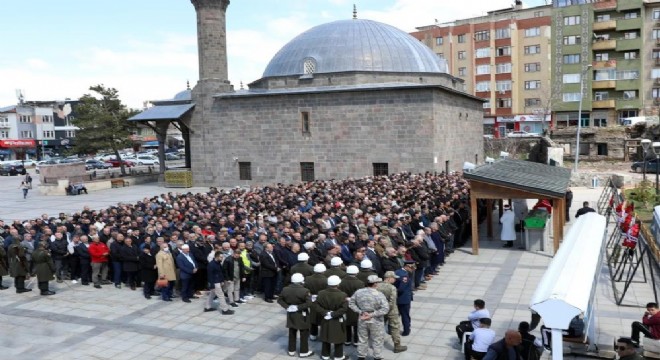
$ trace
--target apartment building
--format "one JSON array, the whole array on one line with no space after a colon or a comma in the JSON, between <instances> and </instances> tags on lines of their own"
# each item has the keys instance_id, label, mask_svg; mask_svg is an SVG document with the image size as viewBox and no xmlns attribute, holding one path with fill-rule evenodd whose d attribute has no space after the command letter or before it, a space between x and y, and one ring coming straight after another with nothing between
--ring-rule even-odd
<instances>
[{"instance_id":1,"label":"apartment building","mask_svg":"<svg viewBox=\"0 0 660 360\"><path fill-rule=\"evenodd\" d=\"M550 5L524 9L521 1L516 1L513 7L489 12L484 16L459 20L444 24L437 24L419 27L411 34L431 48L438 56L447 60L450 74L465 80L467 91L488 101L484 105L484 134L491 134L497 137L503 137L514 131L536 132L541 133L549 127L551 104L551 94L550 68L552 9Z\"/></svg>"},{"instance_id":2,"label":"apartment building","mask_svg":"<svg viewBox=\"0 0 660 360\"><path fill-rule=\"evenodd\" d=\"M641 74L643 91L642 98L643 106L645 115L651 115L656 116L660 115L660 0L648 0L643 2L645 7L644 14L644 23L642 35L643 39L642 60L643 65Z\"/></svg>"}]
</instances>

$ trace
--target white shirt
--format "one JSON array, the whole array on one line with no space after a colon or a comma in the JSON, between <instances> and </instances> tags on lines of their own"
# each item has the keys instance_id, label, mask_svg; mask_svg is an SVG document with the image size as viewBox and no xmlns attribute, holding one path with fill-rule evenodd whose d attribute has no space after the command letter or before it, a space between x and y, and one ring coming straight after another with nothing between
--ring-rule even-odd
<instances>
[{"instance_id":1,"label":"white shirt","mask_svg":"<svg viewBox=\"0 0 660 360\"><path fill-rule=\"evenodd\" d=\"M495 341L496 335L495 331L489 328L477 328L471 333L470 338L473 342L472 349L473 351L482 352L487 352L490 345Z\"/></svg>"},{"instance_id":2,"label":"white shirt","mask_svg":"<svg viewBox=\"0 0 660 360\"><path fill-rule=\"evenodd\" d=\"M490 314L488 310L484 308L485 309L473 310L468 316L468 320L470 320L474 329L476 329L480 327L480 321L478 321L482 318L490 318Z\"/></svg>"}]
</instances>

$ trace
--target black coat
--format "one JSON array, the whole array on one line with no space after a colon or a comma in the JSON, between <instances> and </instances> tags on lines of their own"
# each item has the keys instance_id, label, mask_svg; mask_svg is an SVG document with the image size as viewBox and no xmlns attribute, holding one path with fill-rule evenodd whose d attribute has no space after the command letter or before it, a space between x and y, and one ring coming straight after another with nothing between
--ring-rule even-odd
<instances>
[{"instance_id":1,"label":"black coat","mask_svg":"<svg viewBox=\"0 0 660 360\"><path fill-rule=\"evenodd\" d=\"M146 283L155 283L158 277L158 272L156 268L156 261L155 256L141 252L139 256L139 260L141 273L141 279Z\"/></svg>"},{"instance_id":2,"label":"black coat","mask_svg":"<svg viewBox=\"0 0 660 360\"><path fill-rule=\"evenodd\" d=\"M235 275L235 269L234 265L236 261L239 267L239 271L238 278L241 279L245 278L245 270L244 265L241 259L236 260L231 256L227 256L224 260L222 264L223 271L223 275L226 281L233 281Z\"/></svg>"},{"instance_id":3,"label":"black coat","mask_svg":"<svg viewBox=\"0 0 660 360\"><path fill-rule=\"evenodd\" d=\"M261 266L260 275L263 278L277 277L277 265L265 250L260 257L260 268ZM274 254L273 257L274 259Z\"/></svg>"},{"instance_id":4,"label":"black coat","mask_svg":"<svg viewBox=\"0 0 660 360\"><path fill-rule=\"evenodd\" d=\"M139 257L140 251L138 247L134 245L129 246L124 244L118 250L118 254L121 260L122 264L122 271L129 272L135 272L139 270L140 261Z\"/></svg>"},{"instance_id":5,"label":"black coat","mask_svg":"<svg viewBox=\"0 0 660 360\"><path fill-rule=\"evenodd\" d=\"M81 243L74 247L74 254L80 259L80 263L83 264L89 264L91 261L91 259L88 248L82 243Z\"/></svg>"}]
</instances>

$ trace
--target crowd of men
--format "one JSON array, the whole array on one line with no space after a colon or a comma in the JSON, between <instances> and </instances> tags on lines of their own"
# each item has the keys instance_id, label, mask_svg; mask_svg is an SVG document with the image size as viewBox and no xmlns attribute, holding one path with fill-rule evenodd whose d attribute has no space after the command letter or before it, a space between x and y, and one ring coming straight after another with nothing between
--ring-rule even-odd
<instances>
[{"instance_id":1,"label":"crowd of men","mask_svg":"<svg viewBox=\"0 0 660 360\"><path fill-rule=\"evenodd\" d=\"M39 279L42 295L53 295L42 280L51 277L59 282L70 281L101 288L105 286L141 288L146 299L158 294L165 302L179 296L186 303L210 289L204 311L212 311L216 302L221 313L229 316L238 305L261 293L266 302L283 301L278 296L288 284L302 285L316 300L320 293L334 287L350 297L361 288L394 286L398 293L388 296L394 302L385 315L391 326L400 315L403 336L410 334L410 303L413 291L423 290L454 249L466 241L470 228L469 193L467 183L459 174L431 173L419 174L402 173L386 176L311 182L292 185L279 184L260 188L221 190L211 188L208 193L163 194L131 204L121 204L100 210L85 208L79 212L10 223L0 222L0 229L4 242L0 256L0 276L11 273L17 293L26 291L25 280L35 274L34 254L41 249L46 252L45 272ZM350 324L341 343L357 344L357 315L347 315ZM328 336L321 317L313 316L309 331L311 339ZM343 314L333 313L332 319L344 318ZM301 349L301 355L308 353L309 349ZM391 334L398 338L398 329ZM335 356L342 350L335 348Z\"/></svg>"}]
</instances>

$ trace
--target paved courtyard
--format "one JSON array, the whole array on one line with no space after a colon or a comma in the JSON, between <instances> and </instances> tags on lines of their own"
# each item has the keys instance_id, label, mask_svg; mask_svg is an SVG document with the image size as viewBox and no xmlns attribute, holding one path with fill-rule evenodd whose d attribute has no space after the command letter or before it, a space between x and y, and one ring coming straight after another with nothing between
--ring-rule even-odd
<instances>
[{"instance_id":1,"label":"paved courtyard","mask_svg":"<svg viewBox=\"0 0 660 360\"><path fill-rule=\"evenodd\" d=\"M269 304L258 298L239 306L234 316L222 316L217 312L203 313L204 297L189 304L177 301L167 303L156 299L147 300L137 291L106 286L100 289L67 282L59 284L51 281L51 287L58 292L56 296L40 297L37 291L17 295L12 288L0 293L0 359L199 359L208 357L238 359L287 359L286 346L285 312L276 304ZM480 256L473 256L462 249L453 254L425 291L416 291L412 311L412 334L402 339L409 351L394 355L390 337L386 342L385 359L461 359L462 355L456 348L455 325L466 318L474 298L483 298L492 313L494 330L501 336L507 328L515 328L520 321L530 321L529 301L551 258L549 254L501 248L501 242L482 237ZM2 177L0 181L0 195L4 199L0 218L6 220L32 218L44 213L55 216L60 212L76 211L87 205L95 209L122 202L134 201L168 191L183 191L161 188L155 185L143 185L101 191L87 195L62 197L44 197L34 190L25 201L17 188L19 179ZM631 306L620 307L615 304L607 266L603 266L596 298L597 326L597 343L606 348L616 336L629 334L630 323L638 319L644 311L640 306L653 299L649 284L634 284L624 302ZM596 202L601 189L575 188L572 214L583 200ZM320 343L312 342L312 349L320 354ZM354 355L355 347L347 347L347 354ZM4 286L11 285L11 278L4 277ZM194 192L208 189L185 189Z\"/></svg>"}]
</instances>

